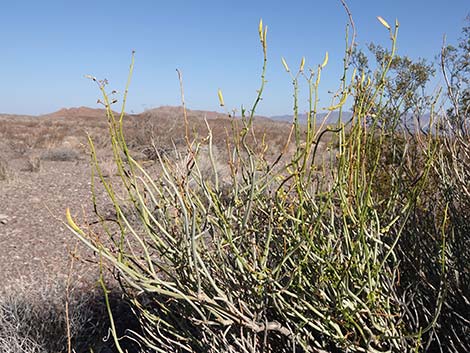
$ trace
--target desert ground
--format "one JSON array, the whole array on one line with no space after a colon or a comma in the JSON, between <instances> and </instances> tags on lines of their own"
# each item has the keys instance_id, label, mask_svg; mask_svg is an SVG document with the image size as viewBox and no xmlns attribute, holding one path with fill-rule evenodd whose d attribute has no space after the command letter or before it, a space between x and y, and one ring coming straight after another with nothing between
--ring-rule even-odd
<instances>
[{"instance_id":1,"label":"desert ground","mask_svg":"<svg viewBox=\"0 0 470 353\"><path fill-rule=\"evenodd\" d=\"M91 200L90 163L87 133L93 138L101 163L111 178L113 173L112 155L107 137L106 111L82 107L62 110L43 116L0 115L0 160L1 164L0 187L0 280L4 289L31 278L63 278L67 276L71 254L77 245L77 241L64 225L65 211L68 206L75 215L93 219L93 204ZM126 116L125 121L129 144L138 158L149 161L152 157L151 140L162 151L182 146L184 133L182 109L173 107L161 107L139 115ZM205 134L204 117L208 120L214 131L216 145L223 149L224 139L231 122L227 116L213 112L189 111L188 116L194 131ZM289 129L289 124L259 118L259 130L270 135L274 147L280 148ZM96 280L96 274L86 262L75 261L74 277L79 283ZM78 244L77 256L83 251L82 246Z\"/></svg>"},{"instance_id":2,"label":"desert ground","mask_svg":"<svg viewBox=\"0 0 470 353\"><path fill-rule=\"evenodd\" d=\"M4 289L31 278L63 278L67 276L71 254L77 245L77 241L64 225L65 211L68 206L75 215L93 218L93 204L91 200L90 163L87 133L92 137L104 168L112 178L113 170L112 154L107 136L107 126L105 110L81 107L61 110L51 114L39 116L0 115L0 160L1 164L0 193L0 281ZM151 141L162 151L182 146L184 134L182 109L174 107L161 107L139 115L126 116L125 121L129 144L139 158L148 162L152 157ZM188 117L193 126L193 131L198 131L202 134L206 133L204 117L214 130L215 142L223 149L225 135L230 128L230 121L227 116L213 112L188 111ZM259 118L259 130L271 135L274 147L282 145L290 124ZM74 277L79 283L96 280L96 274L86 262L75 261ZM78 244L77 257L83 247Z\"/></svg>"}]
</instances>

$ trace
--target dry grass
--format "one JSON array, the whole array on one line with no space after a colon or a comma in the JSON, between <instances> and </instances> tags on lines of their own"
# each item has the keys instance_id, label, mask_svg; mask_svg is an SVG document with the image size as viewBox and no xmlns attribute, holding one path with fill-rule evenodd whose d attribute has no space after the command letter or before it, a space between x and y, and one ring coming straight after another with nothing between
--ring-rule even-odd
<instances>
[{"instance_id":1,"label":"dry grass","mask_svg":"<svg viewBox=\"0 0 470 353\"><path fill-rule=\"evenodd\" d=\"M0 181L6 181L9 177L9 173L7 162L0 158Z\"/></svg>"},{"instance_id":2,"label":"dry grass","mask_svg":"<svg viewBox=\"0 0 470 353\"><path fill-rule=\"evenodd\" d=\"M25 165L21 170L21 171L32 172L39 172L41 169L41 159L37 156L33 156L33 155L28 157L25 163Z\"/></svg>"},{"instance_id":3,"label":"dry grass","mask_svg":"<svg viewBox=\"0 0 470 353\"><path fill-rule=\"evenodd\" d=\"M12 288L0 290L0 353L55 353L68 351L67 324L65 306L67 291L65 280L51 279L46 280L35 278L28 282L24 281ZM69 317L71 345L74 352L89 352L91 347L95 353L114 352L114 345L108 334L108 318L101 291L96 289L79 290L72 287L69 292ZM134 327L132 316L128 306L117 295L112 295L112 304L119 314L122 335L126 333L124 327ZM137 351L128 341L127 346Z\"/></svg>"}]
</instances>

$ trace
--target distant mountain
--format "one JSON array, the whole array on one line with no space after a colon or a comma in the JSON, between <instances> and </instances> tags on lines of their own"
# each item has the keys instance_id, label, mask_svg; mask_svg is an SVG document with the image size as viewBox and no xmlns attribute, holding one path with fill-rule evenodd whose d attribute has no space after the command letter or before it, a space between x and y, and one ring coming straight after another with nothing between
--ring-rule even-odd
<instances>
[{"instance_id":1,"label":"distant mountain","mask_svg":"<svg viewBox=\"0 0 470 353\"><path fill-rule=\"evenodd\" d=\"M106 110L103 108L93 108L82 106L81 107L63 108L55 112L47 114L41 115L41 117L60 118L74 118L78 117L95 118L101 118L106 116ZM119 113L113 112L117 115Z\"/></svg>"},{"instance_id":2,"label":"distant mountain","mask_svg":"<svg viewBox=\"0 0 470 353\"><path fill-rule=\"evenodd\" d=\"M135 114L138 116L157 115L163 117L172 117L179 116L183 117L183 106L161 106L159 107L145 110L145 111L139 114ZM188 109L186 110L188 118L193 117L206 118L207 120L218 119L224 119L229 118L227 114L214 111L194 110Z\"/></svg>"},{"instance_id":3,"label":"distant mountain","mask_svg":"<svg viewBox=\"0 0 470 353\"><path fill-rule=\"evenodd\" d=\"M425 114L419 117L419 118L411 114L408 114L399 125L403 128L407 128L411 131L415 131L415 127L419 126L425 131L429 130L430 118L430 114ZM334 111L329 113L317 113L317 124L321 124L324 119L326 119L324 124L329 125L337 123L339 115L338 111ZM271 116L271 120L292 122L294 117L293 115L279 115L277 116ZM345 122L349 121L352 117L352 113L348 111L342 113L342 121ZM307 114L299 114L298 118L301 124L306 125L307 123Z\"/></svg>"},{"instance_id":4,"label":"distant mountain","mask_svg":"<svg viewBox=\"0 0 470 353\"><path fill-rule=\"evenodd\" d=\"M76 118L95 119L104 118L106 115L106 110L102 108L93 108L82 106L80 107L63 108L57 111L51 113L37 116L43 118L59 118L72 119ZM137 114L125 114L137 118L151 116L166 120L173 120L180 117L183 118L183 108L180 106L161 106L153 109L148 109L141 113ZM227 114L214 111L196 110L187 109L187 113L188 119L205 120L229 120L231 119ZM334 111L330 112L322 112L317 114L317 125L323 123L327 125L332 125L337 123L339 116L339 111ZM273 121L281 123L292 123L294 118L292 114L287 115L277 115L268 117L260 116L255 116L255 120L261 123L263 121ZM410 131L414 131L416 126L418 126L418 119L412 115L409 114L401 125L403 128L407 127ZM429 130L430 114L425 114L419 118L419 126L424 130ZM34 116L23 116L11 114L0 114L0 120L23 119L27 119L34 118ZM349 121L353 115L350 111L342 112L341 120L345 122ZM307 125L307 116L305 112L298 116L300 124ZM118 116L118 112L113 113Z\"/></svg>"},{"instance_id":5,"label":"distant mountain","mask_svg":"<svg viewBox=\"0 0 470 353\"><path fill-rule=\"evenodd\" d=\"M317 124L321 124L325 120L325 124L329 125L337 123L339 116L339 112L335 111L330 112L323 112L317 114ZM277 116L270 116L271 120L293 122L294 116L292 115L279 115ZM303 113L298 115L298 117L300 124L307 125L307 114ZM352 112L343 112L341 119L343 122L347 122L352 116Z\"/></svg>"},{"instance_id":6,"label":"distant mountain","mask_svg":"<svg viewBox=\"0 0 470 353\"><path fill-rule=\"evenodd\" d=\"M146 110L140 114L136 114L136 116L148 117L149 116L157 116L161 119L169 118L173 119L176 117L183 117L183 108L180 106L162 106L155 108ZM207 118L208 121L215 120L230 120L234 118L230 116L226 113L222 113L214 111L197 110L187 109L186 113L189 120L193 119L197 119L202 121ZM268 117L256 115L254 118L255 121L260 122L264 121L279 122L284 123L289 122L281 119L275 119ZM236 115L235 119L239 119L241 117Z\"/></svg>"}]
</instances>

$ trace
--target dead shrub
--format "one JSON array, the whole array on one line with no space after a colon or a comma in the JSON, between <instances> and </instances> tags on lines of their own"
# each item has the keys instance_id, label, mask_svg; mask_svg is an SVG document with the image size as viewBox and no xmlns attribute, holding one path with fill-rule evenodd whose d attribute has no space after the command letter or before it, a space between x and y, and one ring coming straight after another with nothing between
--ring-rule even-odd
<instances>
[{"instance_id":1,"label":"dead shrub","mask_svg":"<svg viewBox=\"0 0 470 353\"><path fill-rule=\"evenodd\" d=\"M54 148L56 149L51 149L46 151L42 153L40 158L43 160L52 161L74 161L79 159L80 155L78 151L68 148Z\"/></svg>"},{"instance_id":2,"label":"dead shrub","mask_svg":"<svg viewBox=\"0 0 470 353\"><path fill-rule=\"evenodd\" d=\"M31 156L27 159L26 164L21 170L23 171L30 172L39 172L41 168L41 159L38 157L31 157Z\"/></svg>"},{"instance_id":3,"label":"dead shrub","mask_svg":"<svg viewBox=\"0 0 470 353\"><path fill-rule=\"evenodd\" d=\"M67 322L65 308L66 295L67 291L64 281L50 280L41 282L33 279L32 281L25 281L9 289L0 291L0 353L40 353L67 352ZM83 290L75 290L71 288L69 296L69 318L72 352L114 352L114 344L112 339L107 339L109 322L107 316L106 307L99 290L95 289ZM123 327L127 326L133 327L132 317L129 307L119 296L112 294L110 303L119 313L118 315ZM133 352L137 351L130 342L125 345ZM126 330L120 329L124 335Z\"/></svg>"}]
</instances>

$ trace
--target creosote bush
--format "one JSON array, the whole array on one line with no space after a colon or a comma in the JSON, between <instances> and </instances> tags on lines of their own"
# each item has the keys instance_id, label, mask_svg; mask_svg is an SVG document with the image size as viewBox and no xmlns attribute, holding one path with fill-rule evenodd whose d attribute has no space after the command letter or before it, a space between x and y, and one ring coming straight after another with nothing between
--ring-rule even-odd
<instances>
[{"instance_id":1,"label":"creosote bush","mask_svg":"<svg viewBox=\"0 0 470 353\"><path fill-rule=\"evenodd\" d=\"M464 204L432 197L449 188L460 195L465 174L441 154L442 137L417 131L412 134L391 130L383 122L389 111L387 76L395 57L398 21L393 28L380 17L379 21L390 33L391 47L374 73L350 73L349 64L354 43L350 41L346 51L344 75L336 101L327 109L340 112L340 119L335 127L319 127L317 119L320 77L328 62L328 55L320 66L306 71L304 58L295 74L284 59L283 63L294 84L294 120L289 138L296 145L287 162L283 158L290 140L277 158L265 158L270 143L253 132L254 114L263 94L267 59L267 28L260 22L259 35L264 56L260 86L251 110L233 118L226 149L227 181L220 181L220 158L214 157L213 132L208 123L206 137L189 138L187 117L184 110L181 124L185 126L185 152L177 162L155 148L155 158L159 164L159 174L151 174L134 159L124 137L123 124L127 87L120 117L113 113L106 89L106 82L92 78L100 88L107 111L110 139L120 184L105 178L90 137L94 189L99 182L106 190L117 217L111 225L100 212L103 234L96 234L80 227L67 209L68 226L83 242L97 253L103 268L112 268L140 323L142 331L133 335L145 351L172 352L411 352L438 349L445 340L449 347L467 347L464 338L457 339L465 330L454 326L448 333L439 318L448 305L466 305L458 298L448 298L450 288L457 291L465 287L448 284L450 267L462 275L461 263L451 265L449 232L462 232L465 222L453 209L468 210ZM297 103L299 79L306 79L309 86L310 104L306 128L299 125ZM346 124L341 121L341 111L350 96L354 102L352 119ZM332 145L327 159L319 155L318 146L328 138ZM119 346L113 313L108 306L115 342ZM429 253L419 254L423 240ZM452 313L448 311L449 325L456 324ZM108 297L105 281L101 279L106 301ZM443 175L450 182L441 187ZM460 293L461 298L468 298L468 293ZM126 198L118 197L123 189Z\"/></svg>"}]
</instances>

